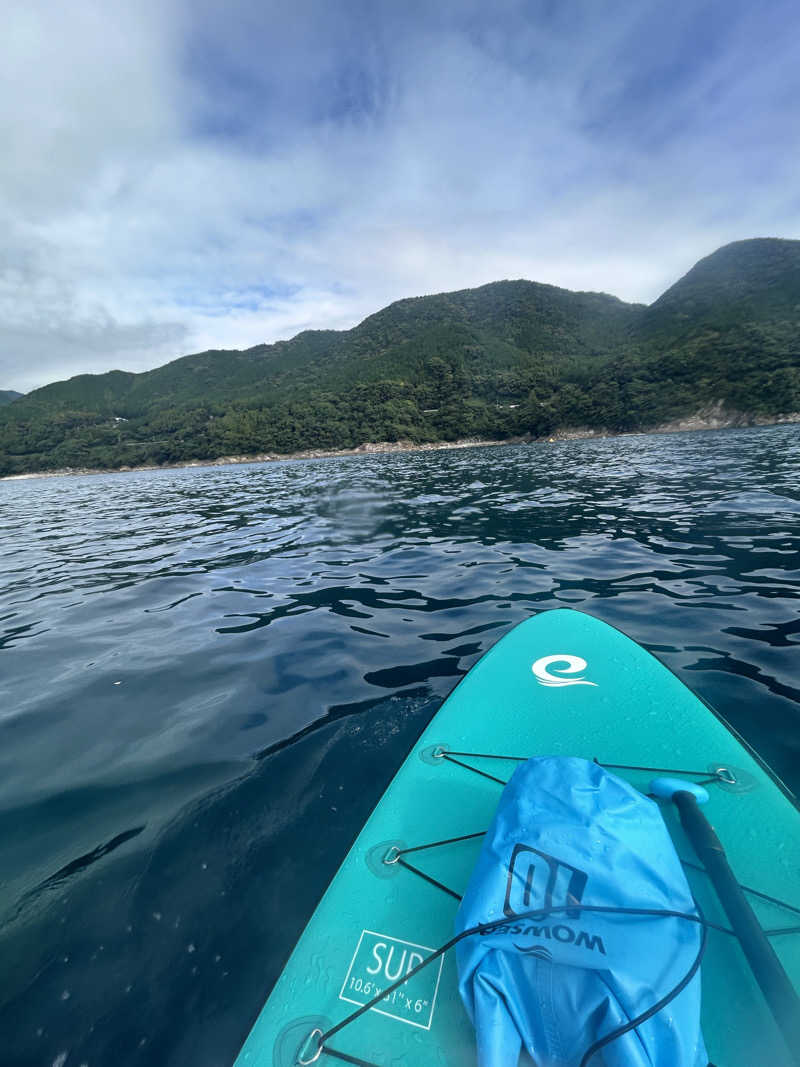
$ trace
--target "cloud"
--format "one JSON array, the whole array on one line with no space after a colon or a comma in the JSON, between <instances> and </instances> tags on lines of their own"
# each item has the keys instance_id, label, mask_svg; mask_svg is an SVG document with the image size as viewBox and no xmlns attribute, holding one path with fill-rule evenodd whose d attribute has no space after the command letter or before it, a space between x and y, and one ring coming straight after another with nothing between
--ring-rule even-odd
<instances>
[{"instance_id":1,"label":"cloud","mask_svg":"<svg viewBox=\"0 0 800 1067\"><path fill-rule=\"evenodd\" d=\"M328 0L133 3L110 5L78 0L73 5L12 5L0 51L0 135L6 148L0 168L0 220L6 236L0 256L0 388L27 388L78 372L145 368L205 347L242 347L291 335L305 328L347 328L393 299L520 276L649 302L701 257L728 240L757 235L800 236L800 128L796 108L800 79L797 47L800 13L788 2L757 10L743 3L554 3L502 0L490 7L468 0L339 3Z\"/></svg>"}]
</instances>

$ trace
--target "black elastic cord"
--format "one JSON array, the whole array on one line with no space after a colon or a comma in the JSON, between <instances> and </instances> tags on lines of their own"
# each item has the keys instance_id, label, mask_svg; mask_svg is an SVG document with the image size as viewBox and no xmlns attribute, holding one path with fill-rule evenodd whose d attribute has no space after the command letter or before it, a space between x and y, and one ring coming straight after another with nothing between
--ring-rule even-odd
<instances>
[{"instance_id":1,"label":"black elastic cord","mask_svg":"<svg viewBox=\"0 0 800 1067\"><path fill-rule=\"evenodd\" d=\"M741 883L738 884L742 890L774 905L781 907L794 913L800 915L800 908L787 902L745 885ZM682 865L701 872L707 874L706 868L701 865L682 859L680 861ZM788 932L788 927L787 930L780 932Z\"/></svg>"},{"instance_id":2,"label":"black elastic cord","mask_svg":"<svg viewBox=\"0 0 800 1067\"><path fill-rule=\"evenodd\" d=\"M605 769L618 769L697 777L702 780L694 784L702 785L713 784L722 780L719 773L706 770L690 770L604 763L595 757L592 761ZM521 762L525 762L528 757L524 757L483 753L465 752L441 749L438 754L438 758L446 759L450 762L462 767L504 786L508 784L506 781L454 758L458 756Z\"/></svg>"},{"instance_id":3,"label":"black elastic cord","mask_svg":"<svg viewBox=\"0 0 800 1067\"><path fill-rule=\"evenodd\" d=\"M452 889L420 869L402 859L404 853L434 846L418 846L417 849L407 849L399 853L395 861L413 874L417 875L433 886L441 890L459 902L463 899L463 895ZM765 936L800 933L800 926L765 929ZM707 920L704 927L736 937L735 932L731 929ZM798 910L789 905L785 905L792 910ZM468 837L484 835L467 835ZM459 838L453 840L462 840L466 838ZM783 903L776 900L775 903Z\"/></svg>"},{"instance_id":4,"label":"black elastic cord","mask_svg":"<svg viewBox=\"0 0 800 1067\"><path fill-rule=\"evenodd\" d=\"M394 861L459 901L463 895L448 887L423 871L402 859L405 855L485 836L485 830L398 850ZM763 892L739 883L742 890L770 903L800 915L800 908ZM800 932L800 926L771 928L764 931L767 936L774 936L784 934L792 934ZM680 858L681 865L706 874L708 874L703 866ZM707 921L707 927L729 934L734 934L732 930Z\"/></svg>"},{"instance_id":5,"label":"black elastic cord","mask_svg":"<svg viewBox=\"0 0 800 1067\"><path fill-rule=\"evenodd\" d=\"M713 929L734 936L735 932L705 919L696 900L697 915L668 909L644 909L576 904L534 910L490 923L481 923L458 934L377 995L318 1037L318 1052L360 1067L377 1067L373 1063L325 1046L326 1041L371 1009L466 937L492 931L509 923L529 918L542 918L548 915L569 910L640 917L673 917L696 923L701 926L701 938L697 954L688 971L668 993L640 1015L596 1041L582 1056L580 1067L585 1067L596 1052L654 1016L681 993L696 975L706 949L708 930ZM456 899L462 900L456 892L402 859L404 854L484 836L485 830L397 851L396 862ZM438 756L505 787L507 782L459 760L456 756L524 762L528 757L441 750ZM719 781L721 776L715 772L680 770L633 765L603 764L595 757L594 762L606 768L701 777L704 784ZM743 890L774 904L800 914L800 908L749 887L741 886ZM764 931L769 935L800 932L800 927L788 927ZM706 869L683 860L684 865L702 871Z\"/></svg>"},{"instance_id":6,"label":"black elastic cord","mask_svg":"<svg viewBox=\"0 0 800 1067\"><path fill-rule=\"evenodd\" d=\"M324 1053L326 1041L378 1004L405 983L468 936L492 932L500 927L525 919L542 918L547 915L576 910L597 914L612 914L642 917L678 918L704 926L710 925L701 915L669 909L637 908L579 904L571 903L543 909L535 909L489 923L481 923L462 931L432 953L398 980L388 986L377 995L318 1037L318 1046Z\"/></svg>"},{"instance_id":7,"label":"black elastic cord","mask_svg":"<svg viewBox=\"0 0 800 1067\"><path fill-rule=\"evenodd\" d=\"M690 968L683 977L664 997L638 1016L601 1038L588 1048L581 1060L579 1067L585 1067L594 1054L604 1047L649 1019L677 997L693 979L699 968L706 949L707 939L707 925L696 901L694 901L703 922L701 929L701 939L697 954Z\"/></svg>"},{"instance_id":8,"label":"black elastic cord","mask_svg":"<svg viewBox=\"0 0 800 1067\"><path fill-rule=\"evenodd\" d=\"M407 863L401 858L404 852L415 851L417 849L409 849L399 853L395 861L408 870L432 885L448 894L459 902L463 899L463 895L445 885L411 864ZM785 934L793 934L800 933L800 926L768 928L764 930L765 935L769 937ZM794 911L799 911L791 905L753 890L748 890L748 887L740 886L744 891L748 891ZM710 929L736 937L734 930L706 920L705 927ZM419 850L434 846L418 846ZM484 836L482 835L466 835L471 836ZM463 838L453 840L463 840Z\"/></svg>"},{"instance_id":9,"label":"black elastic cord","mask_svg":"<svg viewBox=\"0 0 800 1067\"><path fill-rule=\"evenodd\" d=\"M710 782L720 781L720 775L716 772L710 772L706 770L679 770L679 769L605 763L594 757L592 761L605 768L633 770L669 774L705 777ZM450 756L459 756L471 758L480 758L519 762L526 762L529 757L500 754L461 751L446 749L441 749L440 758Z\"/></svg>"},{"instance_id":10,"label":"black elastic cord","mask_svg":"<svg viewBox=\"0 0 800 1067\"><path fill-rule=\"evenodd\" d=\"M458 838L445 838L441 841L432 841L425 845L413 845L409 848L397 848L397 863L402 856L408 856L412 853L421 853L429 848L437 848L443 845L453 845L463 841L473 841L477 838L485 837L486 830L478 830L473 833L461 833ZM766 902L800 915L800 908L781 899L739 882L741 889ZM436 882L410 863L402 863L404 867L442 889L461 900L460 895ZM764 931L765 934L800 934L800 926L779 926ZM708 873L702 864L682 859L681 863L702 874ZM722 927L715 927L713 923L708 923L710 928L724 929ZM731 929L724 933L734 933ZM510 760L514 757L501 757Z\"/></svg>"},{"instance_id":11,"label":"black elastic cord","mask_svg":"<svg viewBox=\"0 0 800 1067\"><path fill-rule=\"evenodd\" d=\"M486 831L480 831L430 843L397 850L397 857L402 856L414 852L425 850L444 845L456 843L467 840L485 836Z\"/></svg>"},{"instance_id":12,"label":"black elastic cord","mask_svg":"<svg viewBox=\"0 0 800 1067\"><path fill-rule=\"evenodd\" d=\"M458 901L462 899L462 895L403 859L406 855L431 849L437 847L452 844L485 836L486 831L480 831L434 842L402 849L397 848L395 858L390 862L398 863L430 884L446 893Z\"/></svg>"},{"instance_id":13,"label":"black elastic cord","mask_svg":"<svg viewBox=\"0 0 800 1067\"><path fill-rule=\"evenodd\" d=\"M462 899L461 895L416 867L408 863L399 856L395 862L396 862L408 870L417 875L430 884L446 893L458 901Z\"/></svg>"},{"instance_id":14,"label":"black elastic cord","mask_svg":"<svg viewBox=\"0 0 800 1067\"><path fill-rule=\"evenodd\" d=\"M631 765L621 765L602 762L595 757L593 761L604 768L643 771L666 774L705 777L711 782L719 781L720 777L718 773L707 770L682 770L670 768L665 768Z\"/></svg>"},{"instance_id":15,"label":"black elastic cord","mask_svg":"<svg viewBox=\"0 0 800 1067\"><path fill-rule=\"evenodd\" d=\"M464 763L457 759L453 758L446 752L441 752L441 758L446 759L452 763L460 766L503 786L507 785L506 781L488 773Z\"/></svg>"},{"instance_id":16,"label":"black elastic cord","mask_svg":"<svg viewBox=\"0 0 800 1067\"><path fill-rule=\"evenodd\" d=\"M485 753L463 752L447 749L441 749L441 755L445 755L450 754L456 756L462 756L476 758L481 758L502 760L509 761L524 762L530 757L491 754Z\"/></svg>"}]
</instances>

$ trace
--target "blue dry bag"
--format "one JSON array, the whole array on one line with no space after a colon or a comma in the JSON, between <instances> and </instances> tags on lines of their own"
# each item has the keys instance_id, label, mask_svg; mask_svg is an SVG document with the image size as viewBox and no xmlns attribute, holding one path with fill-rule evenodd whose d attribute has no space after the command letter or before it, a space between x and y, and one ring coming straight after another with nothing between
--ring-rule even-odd
<instances>
[{"instance_id":1,"label":"blue dry bag","mask_svg":"<svg viewBox=\"0 0 800 1067\"><path fill-rule=\"evenodd\" d=\"M658 805L598 765L578 758L545 757L531 759L517 769L502 795L456 918L457 933L485 923L480 932L463 938L457 946L460 993L476 1030L479 1067L514 1067L524 1045L538 1067L678 1067L704 1067L708 1063L700 1028L700 977L699 968L682 991L648 1019L585 1057L590 1048L658 1003L691 972L700 952L702 929L698 923L675 917L610 914L569 905L669 910L696 915L696 907Z\"/></svg>"}]
</instances>

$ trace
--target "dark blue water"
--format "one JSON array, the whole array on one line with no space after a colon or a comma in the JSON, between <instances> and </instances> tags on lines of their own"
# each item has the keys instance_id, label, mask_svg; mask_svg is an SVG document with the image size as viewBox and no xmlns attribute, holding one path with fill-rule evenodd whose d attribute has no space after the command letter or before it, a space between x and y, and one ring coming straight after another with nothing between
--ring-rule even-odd
<instances>
[{"instance_id":1,"label":"dark blue water","mask_svg":"<svg viewBox=\"0 0 800 1067\"><path fill-rule=\"evenodd\" d=\"M794 789L800 785L800 426L451 451L0 483L0 1064L66 1067L137 1064L215 1066L230 1062L319 895L407 749L461 675L512 625L543 608L572 604L618 626L651 650L730 720Z\"/></svg>"}]
</instances>

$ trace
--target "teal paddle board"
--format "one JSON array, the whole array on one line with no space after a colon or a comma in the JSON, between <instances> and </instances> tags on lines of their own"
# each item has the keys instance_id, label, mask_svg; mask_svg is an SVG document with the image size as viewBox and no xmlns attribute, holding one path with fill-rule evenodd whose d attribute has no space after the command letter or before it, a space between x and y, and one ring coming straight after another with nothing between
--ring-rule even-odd
<instances>
[{"instance_id":1,"label":"teal paddle board","mask_svg":"<svg viewBox=\"0 0 800 1067\"><path fill-rule=\"evenodd\" d=\"M455 914L504 784L518 762L536 754L594 758L647 794L652 777L666 774L703 784L711 796L705 810L764 930L800 928L800 812L790 793L726 723L655 658L618 630L585 614L567 609L542 612L512 629L468 672L439 710L392 781L321 900L237 1057L236 1067L288 1067L309 1062L458 1067L475 1063L475 1034L458 995L455 953L445 951L419 970L419 965L453 937ZM721 1067L777 1066L793 1062L737 938L712 926L702 967L702 1028L711 1061ZM694 894L710 923L729 926L723 909L669 802L663 803L663 814ZM800 988L800 933L770 933L770 941L795 988Z\"/></svg>"}]
</instances>

